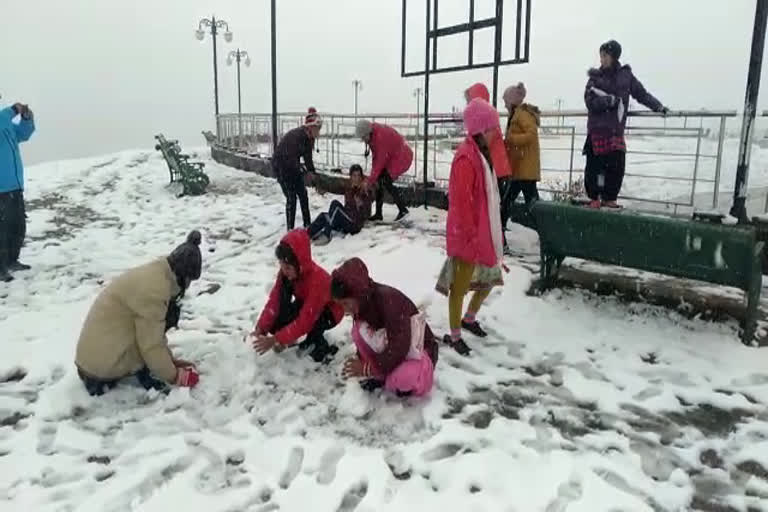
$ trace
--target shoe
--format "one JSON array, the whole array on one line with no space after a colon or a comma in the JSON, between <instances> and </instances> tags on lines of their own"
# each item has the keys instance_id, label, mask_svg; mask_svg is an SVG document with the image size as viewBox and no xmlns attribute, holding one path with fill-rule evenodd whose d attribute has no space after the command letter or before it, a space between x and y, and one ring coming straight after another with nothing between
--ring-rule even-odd
<instances>
[{"instance_id":1,"label":"shoe","mask_svg":"<svg viewBox=\"0 0 768 512\"><path fill-rule=\"evenodd\" d=\"M308 337L302 341L298 344L297 348L299 352L305 352L314 347L315 343L315 342Z\"/></svg>"},{"instance_id":2,"label":"shoe","mask_svg":"<svg viewBox=\"0 0 768 512\"><path fill-rule=\"evenodd\" d=\"M598 200L592 200L588 203L587 207L591 209L600 209L601 205L601 202Z\"/></svg>"},{"instance_id":3,"label":"shoe","mask_svg":"<svg viewBox=\"0 0 768 512\"><path fill-rule=\"evenodd\" d=\"M470 323L462 320L461 324L463 329L481 338L487 337L487 332L483 330L478 321L475 321Z\"/></svg>"},{"instance_id":4,"label":"shoe","mask_svg":"<svg viewBox=\"0 0 768 512\"><path fill-rule=\"evenodd\" d=\"M14 280L13 276L5 269L0 269L0 282L10 282Z\"/></svg>"},{"instance_id":5,"label":"shoe","mask_svg":"<svg viewBox=\"0 0 768 512\"><path fill-rule=\"evenodd\" d=\"M372 392L383 387L384 383L380 380L376 379L367 379L360 381L360 385L363 390L368 392Z\"/></svg>"},{"instance_id":6,"label":"shoe","mask_svg":"<svg viewBox=\"0 0 768 512\"><path fill-rule=\"evenodd\" d=\"M405 219L409 214L409 210L406 209L399 212L394 221L395 222L399 222Z\"/></svg>"},{"instance_id":7,"label":"shoe","mask_svg":"<svg viewBox=\"0 0 768 512\"><path fill-rule=\"evenodd\" d=\"M18 261L15 261L8 266L8 270L12 272L22 271L26 271L31 269L31 266L29 265L24 264Z\"/></svg>"},{"instance_id":8,"label":"shoe","mask_svg":"<svg viewBox=\"0 0 768 512\"><path fill-rule=\"evenodd\" d=\"M317 343L314 348L310 353L310 357L317 363L325 363L329 362L338 351L338 347L335 345L331 345L326 342L322 343Z\"/></svg>"},{"instance_id":9,"label":"shoe","mask_svg":"<svg viewBox=\"0 0 768 512\"><path fill-rule=\"evenodd\" d=\"M324 234L321 234L312 241L313 245L318 246L324 246L330 243L331 239L331 238Z\"/></svg>"},{"instance_id":10,"label":"shoe","mask_svg":"<svg viewBox=\"0 0 768 512\"><path fill-rule=\"evenodd\" d=\"M469 356L471 352L471 348L465 344L461 338L454 342L450 335L445 335L443 339L444 343L452 348L458 353L463 356Z\"/></svg>"},{"instance_id":11,"label":"shoe","mask_svg":"<svg viewBox=\"0 0 768 512\"><path fill-rule=\"evenodd\" d=\"M601 206L607 208L612 209L621 209L622 207L615 201L603 201Z\"/></svg>"},{"instance_id":12,"label":"shoe","mask_svg":"<svg viewBox=\"0 0 768 512\"><path fill-rule=\"evenodd\" d=\"M371 222L379 222L383 221L383 217L381 213L377 213L369 218L368 220Z\"/></svg>"}]
</instances>

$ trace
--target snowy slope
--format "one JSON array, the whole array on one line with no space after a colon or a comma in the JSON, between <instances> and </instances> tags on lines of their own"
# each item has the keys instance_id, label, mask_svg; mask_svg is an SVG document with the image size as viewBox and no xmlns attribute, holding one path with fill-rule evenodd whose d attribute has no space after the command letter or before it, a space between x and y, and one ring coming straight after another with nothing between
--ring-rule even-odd
<instances>
[{"instance_id":1,"label":"snowy slope","mask_svg":"<svg viewBox=\"0 0 768 512\"><path fill-rule=\"evenodd\" d=\"M527 511L690 510L711 502L726 503L736 511L768 502L768 352L740 346L734 325L686 320L667 310L564 290L533 298L525 294L532 274L514 266L503 289L493 293L481 316L492 336L486 341L467 339L476 350L469 359L441 350L435 390L430 399L404 402L384 395L369 395L340 379L341 360L352 352L347 320L329 336L343 348L334 363L322 368L290 351L258 358L241 342L264 302L276 270L272 251L283 231L283 198L275 182L220 166L205 158L213 184L204 197L176 199L166 188L167 170L157 154L147 151L35 166L28 170L29 232L24 258L35 270L0 289L0 510L283 511ZM204 271L185 301L180 329L169 336L180 356L197 362L203 377L196 390L175 390L167 397L123 385L99 400L87 396L73 369L73 353L81 322L99 288L120 271L171 251L193 227L203 231ZM375 279L398 286L426 309L433 329L440 334L447 330L447 301L432 290L444 256L444 213L414 211L415 225L409 230L379 226L315 250L317 260L329 270L353 254L366 260ZM530 251L530 235L516 230L511 238ZM313 213L332 199L311 195Z\"/></svg>"}]
</instances>

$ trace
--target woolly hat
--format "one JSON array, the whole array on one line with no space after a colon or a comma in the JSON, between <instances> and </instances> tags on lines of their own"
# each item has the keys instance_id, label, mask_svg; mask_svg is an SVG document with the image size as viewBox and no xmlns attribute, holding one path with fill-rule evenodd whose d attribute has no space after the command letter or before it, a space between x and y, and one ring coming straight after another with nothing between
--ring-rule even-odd
<instances>
[{"instance_id":1,"label":"woolly hat","mask_svg":"<svg viewBox=\"0 0 768 512\"><path fill-rule=\"evenodd\" d=\"M304 125L308 127L315 126L321 127L323 122L322 117L318 114L316 109L313 107L308 108L308 114L305 116Z\"/></svg>"},{"instance_id":2,"label":"woolly hat","mask_svg":"<svg viewBox=\"0 0 768 512\"><path fill-rule=\"evenodd\" d=\"M506 89L503 95L503 98L506 103L514 105L520 105L524 100L526 96L527 92L525 86L522 82L518 82L516 85L510 86Z\"/></svg>"},{"instance_id":3,"label":"woolly hat","mask_svg":"<svg viewBox=\"0 0 768 512\"><path fill-rule=\"evenodd\" d=\"M365 119L361 119L357 121L356 126L355 133L358 138L362 138L367 136L371 134L373 127L373 123L370 121Z\"/></svg>"},{"instance_id":4,"label":"woolly hat","mask_svg":"<svg viewBox=\"0 0 768 512\"><path fill-rule=\"evenodd\" d=\"M476 98L471 101L464 110L463 116L465 129L470 136L481 134L491 129L500 129L499 115L495 108L486 101Z\"/></svg>"},{"instance_id":5,"label":"woolly hat","mask_svg":"<svg viewBox=\"0 0 768 512\"><path fill-rule=\"evenodd\" d=\"M619 60L621 56L622 52L622 47L617 41L613 40L609 40L601 45L599 51L607 54L611 56L615 60Z\"/></svg>"},{"instance_id":6,"label":"woolly hat","mask_svg":"<svg viewBox=\"0 0 768 512\"><path fill-rule=\"evenodd\" d=\"M199 247L201 243L201 235L199 231L193 230L188 235L186 241L177 247L168 257L168 262L173 270L179 277L191 280L196 280L200 278L201 274L202 259Z\"/></svg>"}]
</instances>

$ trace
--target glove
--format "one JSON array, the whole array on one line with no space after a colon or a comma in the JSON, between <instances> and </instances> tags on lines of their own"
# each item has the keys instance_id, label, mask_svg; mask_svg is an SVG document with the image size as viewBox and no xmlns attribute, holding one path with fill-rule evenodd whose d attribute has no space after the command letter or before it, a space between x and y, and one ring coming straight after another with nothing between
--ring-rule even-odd
<instances>
[{"instance_id":1,"label":"glove","mask_svg":"<svg viewBox=\"0 0 768 512\"><path fill-rule=\"evenodd\" d=\"M669 112L670 110L666 106L662 106L661 108L656 111L659 113L661 113L666 116Z\"/></svg>"},{"instance_id":2,"label":"glove","mask_svg":"<svg viewBox=\"0 0 768 512\"><path fill-rule=\"evenodd\" d=\"M199 380L199 374L195 368L191 367L185 367L181 368L177 368L177 375L175 381L176 386L194 388L198 384Z\"/></svg>"}]
</instances>

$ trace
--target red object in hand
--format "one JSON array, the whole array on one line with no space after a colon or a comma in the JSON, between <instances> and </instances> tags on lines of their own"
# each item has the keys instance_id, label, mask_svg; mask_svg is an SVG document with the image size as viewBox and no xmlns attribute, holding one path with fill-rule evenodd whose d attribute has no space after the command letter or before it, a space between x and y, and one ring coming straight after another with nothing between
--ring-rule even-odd
<instances>
[{"instance_id":1,"label":"red object in hand","mask_svg":"<svg viewBox=\"0 0 768 512\"><path fill-rule=\"evenodd\" d=\"M177 368L177 374L175 383L179 386L193 388L198 384L199 380L199 374L195 368L190 367Z\"/></svg>"}]
</instances>

